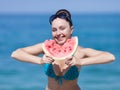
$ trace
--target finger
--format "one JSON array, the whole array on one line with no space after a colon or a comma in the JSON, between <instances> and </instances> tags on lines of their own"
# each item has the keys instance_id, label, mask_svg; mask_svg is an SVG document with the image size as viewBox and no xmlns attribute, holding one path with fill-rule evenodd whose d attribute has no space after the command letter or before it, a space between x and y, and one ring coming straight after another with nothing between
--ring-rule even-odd
<instances>
[{"instance_id":1,"label":"finger","mask_svg":"<svg viewBox=\"0 0 120 90\"><path fill-rule=\"evenodd\" d=\"M53 62L54 62L54 59L51 57L47 55L46 54L47 59L48 57L50 61Z\"/></svg>"},{"instance_id":2,"label":"finger","mask_svg":"<svg viewBox=\"0 0 120 90\"><path fill-rule=\"evenodd\" d=\"M45 54L44 57L48 59L52 60L52 59L49 55Z\"/></svg>"},{"instance_id":3,"label":"finger","mask_svg":"<svg viewBox=\"0 0 120 90\"><path fill-rule=\"evenodd\" d=\"M45 56L48 58L52 58L52 57L46 54Z\"/></svg>"},{"instance_id":4,"label":"finger","mask_svg":"<svg viewBox=\"0 0 120 90\"><path fill-rule=\"evenodd\" d=\"M46 57L44 59L43 57L43 62L46 63L52 63L54 61L50 58Z\"/></svg>"},{"instance_id":5,"label":"finger","mask_svg":"<svg viewBox=\"0 0 120 90\"><path fill-rule=\"evenodd\" d=\"M49 60L51 63L54 62L54 59L50 58L49 59Z\"/></svg>"},{"instance_id":6,"label":"finger","mask_svg":"<svg viewBox=\"0 0 120 90\"><path fill-rule=\"evenodd\" d=\"M70 66L74 66L74 64L75 63L71 62L67 65Z\"/></svg>"},{"instance_id":7,"label":"finger","mask_svg":"<svg viewBox=\"0 0 120 90\"><path fill-rule=\"evenodd\" d=\"M72 61L72 57L69 57L68 59L67 57L65 61L68 62Z\"/></svg>"},{"instance_id":8,"label":"finger","mask_svg":"<svg viewBox=\"0 0 120 90\"><path fill-rule=\"evenodd\" d=\"M68 65L69 65L71 61L66 61L65 64Z\"/></svg>"},{"instance_id":9,"label":"finger","mask_svg":"<svg viewBox=\"0 0 120 90\"><path fill-rule=\"evenodd\" d=\"M66 59L65 63L67 64L71 62L72 60L72 58L67 58L69 59Z\"/></svg>"},{"instance_id":10,"label":"finger","mask_svg":"<svg viewBox=\"0 0 120 90\"><path fill-rule=\"evenodd\" d=\"M50 58L47 58L47 62L50 63L54 62L54 59Z\"/></svg>"},{"instance_id":11,"label":"finger","mask_svg":"<svg viewBox=\"0 0 120 90\"><path fill-rule=\"evenodd\" d=\"M66 65L70 66L74 66L75 65L75 61L73 59L72 61L68 61L67 60Z\"/></svg>"}]
</instances>

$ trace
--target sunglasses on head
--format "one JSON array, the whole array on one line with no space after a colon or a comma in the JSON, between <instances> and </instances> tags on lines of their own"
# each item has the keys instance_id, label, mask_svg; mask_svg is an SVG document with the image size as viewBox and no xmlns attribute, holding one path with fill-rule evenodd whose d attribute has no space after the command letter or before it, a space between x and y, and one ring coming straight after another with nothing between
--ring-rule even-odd
<instances>
[{"instance_id":1,"label":"sunglasses on head","mask_svg":"<svg viewBox=\"0 0 120 90\"><path fill-rule=\"evenodd\" d=\"M54 19L59 18L65 19L65 20L69 22L72 27L72 21L71 20L66 14L62 13L60 14L57 15L57 14L52 15L49 19L50 25Z\"/></svg>"}]
</instances>

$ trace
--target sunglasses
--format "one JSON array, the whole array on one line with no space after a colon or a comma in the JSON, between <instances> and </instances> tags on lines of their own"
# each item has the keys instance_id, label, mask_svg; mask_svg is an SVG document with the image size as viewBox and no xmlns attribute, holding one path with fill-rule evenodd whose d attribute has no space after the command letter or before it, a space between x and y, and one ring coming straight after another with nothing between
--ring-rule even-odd
<instances>
[{"instance_id":1,"label":"sunglasses","mask_svg":"<svg viewBox=\"0 0 120 90\"><path fill-rule=\"evenodd\" d=\"M49 19L50 25L54 19L59 18L65 19L65 20L69 22L72 27L72 21L71 20L66 14L62 13L63 14L55 15L57 14L52 15Z\"/></svg>"}]
</instances>

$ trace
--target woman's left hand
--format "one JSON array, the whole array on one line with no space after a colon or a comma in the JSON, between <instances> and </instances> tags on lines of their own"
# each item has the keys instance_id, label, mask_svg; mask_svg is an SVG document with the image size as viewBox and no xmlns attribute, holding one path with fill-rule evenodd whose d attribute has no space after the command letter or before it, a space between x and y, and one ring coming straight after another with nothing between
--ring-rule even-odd
<instances>
[{"instance_id":1,"label":"woman's left hand","mask_svg":"<svg viewBox=\"0 0 120 90\"><path fill-rule=\"evenodd\" d=\"M75 56L71 56L67 58L66 57L65 64L68 65L69 67L72 66L77 65L77 60Z\"/></svg>"}]
</instances>

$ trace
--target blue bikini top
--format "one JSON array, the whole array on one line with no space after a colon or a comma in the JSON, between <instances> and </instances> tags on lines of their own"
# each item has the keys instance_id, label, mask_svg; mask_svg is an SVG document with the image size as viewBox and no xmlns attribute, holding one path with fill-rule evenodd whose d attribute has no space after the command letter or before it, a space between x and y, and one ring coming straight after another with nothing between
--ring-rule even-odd
<instances>
[{"instance_id":1,"label":"blue bikini top","mask_svg":"<svg viewBox=\"0 0 120 90\"><path fill-rule=\"evenodd\" d=\"M79 74L79 71L77 66L71 66L69 70L66 72L64 76L60 76L56 75L53 69L53 68L52 64L47 64L43 65L45 66L45 74L50 77L53 78L55 78L56 81L58 81L58 84L62 85L63 82L62 79L69 80L73 80L77 78L78 78Z\"/></svg>"}]
</instances>

